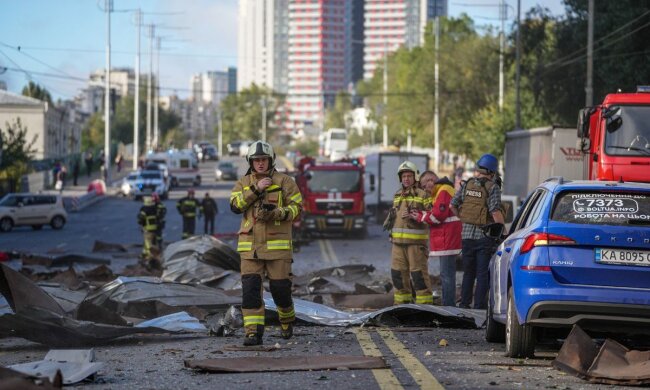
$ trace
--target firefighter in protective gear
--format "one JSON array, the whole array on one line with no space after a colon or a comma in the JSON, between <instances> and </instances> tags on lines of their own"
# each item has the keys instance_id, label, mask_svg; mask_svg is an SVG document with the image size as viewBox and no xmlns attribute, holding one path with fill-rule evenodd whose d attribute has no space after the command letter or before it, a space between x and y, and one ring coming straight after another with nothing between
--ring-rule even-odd
<instances>
[{"instance_id":1,"label":"firefighter in protective gear","mask_svg":"<svg viewBox=\"0 0 650 390\"><path fill-rule=\"evenodd\" d=\"M155 247L156 234L159 224L157 207L155 206L151 197L144 197L143 201L143 205L140 209L137 222L142 228L144 241L143 245L142 256L143 260L147 261L153 259L152 249Z\"/></svg>"},{"instance_id":2,"label":"firefighter in protective gear","mask_svg":"<svg viewBox=\"0 0 650 390\"><path fill-rule=\"evenodd\" d=\"M167 210L166 207L162 202L158 194L155 191L152 195L152 199L156 207L158 218L158 228L156 232L156 237L155 244L161 252L163 248L163 232L165 225L165 219Z\"/></svg>"},{"instance_id":3,"label":"firefighter in protective gear","mask_svg":"<svg viewBox=\"0 0 650 390\"><path fill-rule=\"evenodd\" d=\"M183 224L182 239L185 239L194 235L195 233L196 218L200 205L199 201L194 197L194 189L189 189L186 197L180 199L177 203L177 209L182 216Z\"/></svg>"},{"instance_id":4,"label":"firefighter in protective gear","mask_svg":"<svg viewBox=\"0 0 650 390\"><path fill-rule=\"evenodd\" d=\"M291 293L292 233L292 223L300 214L302 207L302 196L294 180L288 176L275 170L275 154L270 144L262 141L256 141L249 148L246 157L249 167L248 173L235 184L230 197L230 208L234 213L243 215L240 227L237 250L241 256L242 300L242 310L246 335L244 341L244 345L261 345L264 331L264 303L262 297L264 275L268 277L271 294L278 309L282 337L288 339L292 337L295 314Z\"/></svg>"},{"instance_id":5,"label":"firefighter in protective gear","mask_svg":"<svg viewBox=\"0 0 650 390\"><path fill-rule=\"evenodd\" d=\"M487 305L487 295L489 288L489 260L497 248L494 239L485 236L482 228L486 225L494 223L504 223L504 211L501 204L501 189L495 180L498 176L498 159L490 154L485 154L476 162L476 172L474 177L466 181L461 182L461 186L454 196L451 202L452 210L462 221L462 251L463 275L460 307L469 308L473 300L475 309L485 309ZM476 278L476 289L474 289L474 282Z\"/></svg>"},{"instance_id":6,"label":"firefighter in protective gear","mask_svg":"<svg viewBox=\"0 0 650 390\"><path fill-rule=\"evenodd\" d=\"M409 161L405 161L399 166L397 174L402 186L394 195L393 208L396 217L390 235L392 243L391 264L391 275L394 287L394 304L412 303L415 294L415 303L422 304L433 304L432 288L428 272L428 246L429 230L426 224L411 218L411 211L426 211L430 209L431 199L429 195L417 185L419 172L415 164Z\"/></svg>"}]
</instances>

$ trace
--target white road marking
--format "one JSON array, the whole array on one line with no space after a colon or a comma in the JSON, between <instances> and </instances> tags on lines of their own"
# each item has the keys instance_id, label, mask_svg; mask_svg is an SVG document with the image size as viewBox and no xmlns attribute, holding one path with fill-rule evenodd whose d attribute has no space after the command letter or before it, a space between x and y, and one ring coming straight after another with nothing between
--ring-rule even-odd
<instances>
[{"instance_id":1,"label":"white road marking","mask_svg":"<svg viewBox=\"0 0 650 390\"><path fill-rule=\"evenodd\" d=\"M329 253L330 260L333 264L335 266L339 266L341 265L336 254L332 245L331 240L324 240Z\"/></svg>"}]
</instances>

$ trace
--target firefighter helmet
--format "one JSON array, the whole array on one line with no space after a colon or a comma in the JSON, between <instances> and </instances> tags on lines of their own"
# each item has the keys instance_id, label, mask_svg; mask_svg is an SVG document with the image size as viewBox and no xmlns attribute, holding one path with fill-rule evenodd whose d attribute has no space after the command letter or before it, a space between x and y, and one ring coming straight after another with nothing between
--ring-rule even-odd
<instances>
[{"instance_id":1,"label":"firefighter helmet","mask_svg":"<svg viewBox=\"0 0 650 390\"><path fill-rule=\"evenodd\" d=\"M482 169L488 171L487 173L496 173L498 170L498 159L494 155L490 154L484 154L476 163L478 169Z\"/></svg>"},{"instance_id":2,"label":"firefighter helmet","mask_svg":"<svg viewBox=\"0 0 650 390\"><path fill-rule=\"evenodd\" d=\"M269 143L262 141L257 141L251 144L246 155L246 160L250 165L253 159L259 157L268 157L270 160L270 167L274 167L276 155L272 147Z\"/></svg>"},{"instance_id":3,"label":"firefighter helmet","mask_svg":"<svg viewBox=\"0 0 650 390\"><path fill-rule=\"evenodd\" d=\"M408 171L413 172L416 181L419 180L419 171L415 164L409 161L405 161L400 164L400 165L397 172L398 176L398 177L401 181L401 176L402 172Z\"/></svg>"},{"instance_id":4,"label":"firefighter helmet","mask_svg":"<svg viewBox=\"0 0 650 390\"><path fill-rule=\"evenodd\" d=\"M153 192L151 196L152 201L155 202L159 202L160 200L160 198L157 192Z\"/></svg>"}]
</instances>

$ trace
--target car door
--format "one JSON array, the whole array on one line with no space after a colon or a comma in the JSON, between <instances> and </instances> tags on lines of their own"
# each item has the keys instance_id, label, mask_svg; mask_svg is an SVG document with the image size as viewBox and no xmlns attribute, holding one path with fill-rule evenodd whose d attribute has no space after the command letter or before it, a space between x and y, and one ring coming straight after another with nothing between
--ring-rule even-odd
<instances>
[{"instance_id":1,"label":"car door","mask_svg":"<svg viewBox=\"0 0 650 390\"><path fill-rule=\"evenodd\" d=\"M15 214L16 225L27 225L37 223L38 219L36 216L37 212L35 209L34 201L34 197L30 195L21 195L17 201L17 206Z\"/></svg>"},{"instance_id":2,"label":"car door","mask_svg":"<svg viewBox=\"0 0 650 390\"><path fill-rule=\"evenodd\" d=\"M517 256L524 239L534 227L534 222L538 220L540 214L545 200L548 193L545 189L539 188L532 193L521 208L519 213L514 221L509 235L499 247L492 259L491 271L491 284L493 291L494 303L493 310L494 314L505 314L507 310L508 279L512 262Z\"/></svg>"}]
</instances>

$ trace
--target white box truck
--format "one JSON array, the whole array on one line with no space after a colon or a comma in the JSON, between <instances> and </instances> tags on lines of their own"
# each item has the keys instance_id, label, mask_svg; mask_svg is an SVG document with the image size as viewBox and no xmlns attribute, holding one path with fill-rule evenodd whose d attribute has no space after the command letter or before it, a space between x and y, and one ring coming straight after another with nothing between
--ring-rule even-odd
<instances>
[{"instance_id":1,"label":"white box truck","mask_svg":"<svg viewBox=\"0 0 650 390\"><path fill-rule=\"evenodd\" d=\"M394 195L400 187L400 183L397 174L398 167L403 162L408 160L414 163L420 171L420 173L428 169L429 163L429 156L426 154L420 154L404 152L382 152L369 154L365 156L365 177L364 184L365 194L364 199L367 211L375 216L378 223L382 223L386 212L392 205Z\"/></svg>"},{"instance_id":2,"label":"white box truck","mask_svg":"<svg viewBox=\"0 0 650 390\"><path fill-rule=\"evenodd\" d=\"M503 194L517 196L521 201L539 184L550 177L561 176L567 179L582 179L584 175L584 169L583 156L577 148L575 128L545 127L531 129L517 130L506 133L504 168L504 185Z\"/></svg>"}]
</instances>

